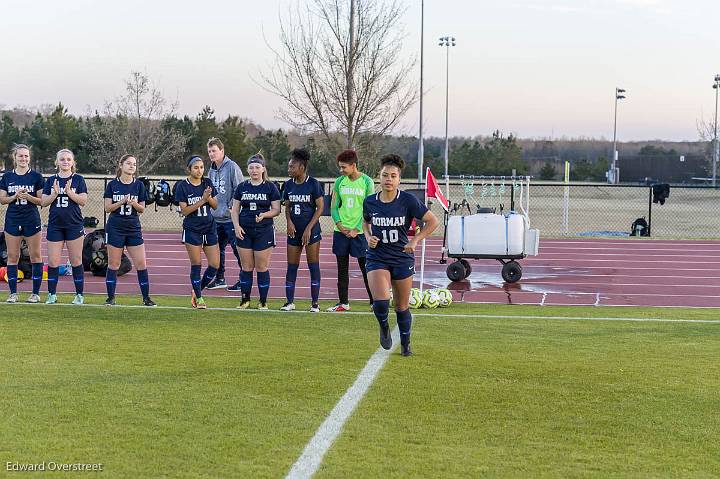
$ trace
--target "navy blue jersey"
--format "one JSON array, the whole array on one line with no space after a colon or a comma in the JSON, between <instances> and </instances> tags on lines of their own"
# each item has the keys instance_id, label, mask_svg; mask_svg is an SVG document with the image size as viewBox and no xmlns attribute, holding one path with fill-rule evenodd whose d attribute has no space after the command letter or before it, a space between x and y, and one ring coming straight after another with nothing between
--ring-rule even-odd
<instances>
[{"instance_id":1,"label":"navy blue jersey","mask_svg":"<svg viewBox=\"0 0 720 479\"><path fill-rule=\"evenodd\" d=\"M260 223L256 223L255 216L268 211L271 209L271 202L280 200L280 194L278 189L274 183L268 181L264 181L258 185L253 185L249 179L238 185L234 193L234 199L240 201L241 209L239 216L239 222L241 226L254 226L269 225L273 224L273 218L265 218Z\"/></svg>"},{"instance_id":2,"label":"navy blue jersey","mask_svg":"<svg viewBox=\"0 0 720 479\"><path fill-rule=\"evenodd\" d=\"M178 203L182 202L190 206L201 201L204 191L208 186L212 188L211 197L217 196L217 190L207 178L203 178L201 184L196 186L186 179L179 182L175 191L175 199ZM211 231L215 231L215 221L209 204L205 204L183 219L183 228L192 232L202 234L206 234Z\"/></svg>"},{"instance_id":3,"label":"navy blue jersey","mask_svg":"<svg viewBox=\"0 0 720 479\"><path fill-rule=\"evenodd\" d=\"M66 193L66 188L74 188L77 194L87 193L87 187L83 177L77 174L73 174L69 177L63 178L53 174L46 180L43 191L43 195L51 195L54 182L57 180L59 184L59 193L57 197L50 206L49 223L59 227L83 226L83 218L80 206L69 198Z\"/></svg>"},{"instance_id":4,"label":"navy blue jersey","mask_svg":"<svg viewBox=\"0 0 720 479\"><path fill-rule=\"evenodd\" d=\"M402 251L408 242L407 233L414 218L421 219L429 209L411 194L398 190L396 198L389 203L385 203L380 200L380 192L366 197L363 204L363 215L365 220L371 227L372 235L380 239L376 247L367 249L367 259L387 263L391 263L395 261L413 258L412 254Z\"/></svg>"},{"instance_id":5,"label":"navy blue jersey","mask_svg":"<svg viewBox=\"0 0 720 479\"><path fill-rule=\"evenodd\" d=\"M131 183L126 184L116 178L108 183L104 194L104 198L112 200L112 203L118 203L123 201L124 197L129 195L131 200L135 199L138 203L147 201L147 192L144 184L136 179L133 179ZM138 212L129 204L125 204L111 213L108 220L107 229L112 229L121 233L133 233L138 232L141 228Z\"/></svg>"},{"instance_id":6,"label":"navy blue jersey","mask_svg":"<svg viewBox=\"0 0 720 479\"><path fill-rule=\"evenodd\" d=\"M303 183L297 184L294 179L289 180L285 182L282 194L282 200L287 201L286 208L289 208L291 221L296 225L306 225L309 223L316 211L316 199L323 197L322 187L317 179L308 176Z\"/></svg>"},{"instance_id":7,"label":"navy blue jersey","mask_svg":"<svg viewBox=\"0 0 720 479\"><path fill-rule=\"evenodd\" d=\"M26 189L30 195L35 196L42 190L44 181L41 174L33 170L28 170L25 174L19 175L13 170L5 173L0 180L0 190L6 191L8 196L12 196L22 189ZM29 224L40 221L38 206L25 200L18 199L9 204L6 214L6 219L16 223L25 224Z\"/></svg>"}]
</instances>

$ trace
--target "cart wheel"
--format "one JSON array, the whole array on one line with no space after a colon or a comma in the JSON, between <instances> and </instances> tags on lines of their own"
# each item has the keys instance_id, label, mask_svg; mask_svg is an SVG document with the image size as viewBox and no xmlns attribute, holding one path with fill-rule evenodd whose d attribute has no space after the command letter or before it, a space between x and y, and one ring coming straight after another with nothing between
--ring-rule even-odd
<instances>
[{"instance_id":1,"label":"cart wheel","mask_svg":"<svg viewBox=\"0 0 720 479\"><path fill-rule=\"evenodd\" d=\"M464 278L468 278L472 271L472 268L469 262L465 259L460 259L459 262L461 262L464 267L465 270L465 274Z\"/></svg>"},{"instance_id":2,"label":"cart wheel","mask_svg":"<svg viewBox=\"0 0 720 479\"><path fill-rule=\"evenodd\" d=\"M465 270L464 266L461 261L457 261L452 263L447 266L446 273L449 279L454 282L459 281L465 278Z\"/></svg>"},{"instance_id":3,"label":"cart wheel","mask_svg":"<svg viewBox=\"0 0 720 479\"><path fill-rule=\"evenodd\" d=\"M516 282L521 279L522 273L522 268L520 264L514 261L503 264L502 272L502 276L504 280L508 283L512 283Z\"/></svg>"}]
</instances>

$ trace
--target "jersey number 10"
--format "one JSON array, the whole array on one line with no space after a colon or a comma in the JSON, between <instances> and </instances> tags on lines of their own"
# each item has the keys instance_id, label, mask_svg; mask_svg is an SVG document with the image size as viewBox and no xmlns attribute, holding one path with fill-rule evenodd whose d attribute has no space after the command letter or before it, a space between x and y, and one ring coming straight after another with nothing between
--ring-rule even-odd
<instances>
[{"instance_id":1,"label":"jersey number 10","mask_svg":"<svg viewBox=\"0 0 720 479\"><path fill-rule=\"evenodd\" d=\"M382 234L382 242L385 243L394 243L398 241L399 237L399 235L398 230L394 229L390 229L392 230L381 230Z\"/></svg>"}]
</instances>

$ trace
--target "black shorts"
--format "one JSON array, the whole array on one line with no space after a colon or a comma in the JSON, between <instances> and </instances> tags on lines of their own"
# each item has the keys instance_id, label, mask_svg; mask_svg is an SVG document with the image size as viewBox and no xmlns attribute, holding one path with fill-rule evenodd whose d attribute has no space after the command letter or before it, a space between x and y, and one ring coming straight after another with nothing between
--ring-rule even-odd
<instances>
[{"instance_id":1,"label":"black shorts","mask_svg":"<svg viewBox=\"0 0 720 479\"><path fill-rule=\"evenodd\" d=\"M366 257L368 244L364 234L360 233L354 238L349 238L339 231L335 231L333 235L333 241L332 252L337 256L352 256L357 258Z\"/></svg>"}]
</instances>

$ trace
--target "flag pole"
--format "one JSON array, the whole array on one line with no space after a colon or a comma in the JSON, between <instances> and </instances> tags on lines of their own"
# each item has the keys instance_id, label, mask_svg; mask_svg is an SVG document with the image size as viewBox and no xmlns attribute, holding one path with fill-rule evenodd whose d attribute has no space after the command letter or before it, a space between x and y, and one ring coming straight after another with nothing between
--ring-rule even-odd
<instances>
[{"instance_id":1,"label":"flag pole","mask_svg":"<svg viewBox=\"0 0 720 479\"><path fill-rule=\"evenodd\" d=\"M419 289L421 294L423 293L424 279L425 257L426 246L426 242L425 237L422 242L421 255L420 285ZM427 186L427 182L429 167L426 170L425 180L426 184L424 190L424 203L426 207L428 202Z\"/></svg>"}]
</instances>

